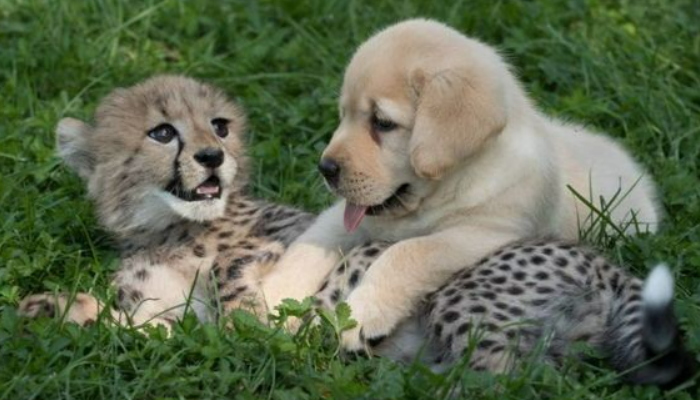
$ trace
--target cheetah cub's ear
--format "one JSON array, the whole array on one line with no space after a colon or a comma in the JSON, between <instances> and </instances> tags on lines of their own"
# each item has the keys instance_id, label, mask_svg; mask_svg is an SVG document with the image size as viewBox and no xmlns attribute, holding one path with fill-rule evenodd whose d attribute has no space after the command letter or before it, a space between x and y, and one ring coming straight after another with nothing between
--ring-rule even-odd
<instances>
[{"instance_id":1,"label":"cheetah cub's ear","mask_svg":"<svg viewBox=\"0 0 700 400\"><path fill-rule=\"evenodd\" d=\"M72 118L64 118L59 121L56 129L58 154L68 166L84 180L88 180L93 171L95 161L89 147L89 142L88 137L91 133L91 129L89 125L79 120Z\"/></svg>"}]
</instances>

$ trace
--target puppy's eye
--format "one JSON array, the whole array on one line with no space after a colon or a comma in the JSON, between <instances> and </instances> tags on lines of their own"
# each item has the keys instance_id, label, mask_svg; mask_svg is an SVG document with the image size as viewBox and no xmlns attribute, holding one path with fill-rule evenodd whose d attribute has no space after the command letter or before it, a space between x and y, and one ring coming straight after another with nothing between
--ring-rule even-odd
<instances>
[{"instance_id":1,"label":"puppy's eye","mask_svg":"<svg viewBox=\"0 0 700 400\"><path fill-rule=\"evenodd\" d=\"M230 121L226 119L222 118L216 118L211 121L211 123L215 132L219 137L224 138L228 136L229 132L228 125Z\"/></svg>"},{"instance_id":2,"label":"puppy's eye","mask_svg":"<svg viewBox=\"0 0 700 400\"><path fill-rule=\"evenodd\" d=\"M375 115L372 118L372 127L375 131L380 132L388 132L393 130L397 128L397 124L390 120L380 118Z\"/></svg>"},{"instance_id":3,"label":"puppy's eye","mask_svg":"<svg viewBox=\"0 0 700 400\"><path fill-rule=\"evenodd\" d=\"M147 135L151 138L161 143L166 144L172 141L178 134L177 130L173 126L169 124L162 124L148 131Z\"/></svg>"}]
</instances>

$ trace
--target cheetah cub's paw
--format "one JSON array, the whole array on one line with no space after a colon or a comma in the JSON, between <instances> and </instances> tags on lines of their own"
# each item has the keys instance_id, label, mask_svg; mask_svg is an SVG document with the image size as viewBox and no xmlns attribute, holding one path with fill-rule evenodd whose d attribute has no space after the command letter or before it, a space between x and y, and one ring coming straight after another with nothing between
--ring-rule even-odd
<instances>
[{"instance_id":1,"label":"cheetah cub's paw","mask_svg":"<svg viewBox=\"0 0 700 400\"><path fill-rule=\"evenodd\" d=\"M27 296L20 303L18 309L20 315L31 318L46 317L54 318L58 315L65 315L65 320L77 323L82 326L90 325L95 322L100 309L100 305L96 299L89 295L81 293L77 294L75 298L71 298L67 295L63 294L44 293Z\"/></svg>"}]
</instances>

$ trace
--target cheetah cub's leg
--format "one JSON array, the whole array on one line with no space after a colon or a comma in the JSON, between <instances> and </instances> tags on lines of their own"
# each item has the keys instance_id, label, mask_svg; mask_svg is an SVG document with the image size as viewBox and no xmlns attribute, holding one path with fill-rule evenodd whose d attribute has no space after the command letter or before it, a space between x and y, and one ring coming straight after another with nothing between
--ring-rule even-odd
<instances>
[{"instance_id":1,"label":"cheetah cub's leg","mask_svg":"<svg viewBox=\"0 0 700 400\"><path fill-rule=\"evenodd\" d=\"M168 329L183 316L186 309L193 310L202 321L207 319L207 306L204 301L206 294L203 289L206 276L197 277L196 272L185 274L170 266L151 264L146 259L132 258L123 261L121 267L112 282L116 292L116 309L109 312L115 322L124 326L163 325ZM20 314L29 317L65 315L65 320L84 325L94 322L105 305L92 296L80 292L72 300L68 294L45 293L29 296L21 301L19 308Z\"/></svg>"},{"instance_id":2,"label":"cheetah cub's leg","mask_svg":"<svg viewBox=\"0 0 700 400\"><path fill-rule=\"evenodd\" d=\"M215 260L212 270L212 279L216 288L214 292L218 299L221 315L228 315L234 310L241 309L249 311L263 321L267 319L268 310L260 284L261 279L272 269L281 256L285 249L284 245L280 242L261 238L256 240L250 239L243 243L219 254Z\"/></svg>"},{"instance_id":3,"label":"cheetah cub's leg","mask_svg":"<svg viewBox=\"0 0 700 400\"><path fill-rule=\"evenodd\" d=\"M116 319L121 324L127 324L138 327L145 324L160 325L170 328L175 322L183 317L186 311L194 311L200 321L206 321L210 319L210 305L207 292L208 270L185 267L181 269L171 265L153 264L141 259L132 259L126 262L112 281L117 293L116 303L117 309Z\"/></svg>"},{"instance_id":4,"label":"cheetah cub's leg","mask_svg":"<svg viewBox=\"0 0 700 400\"><path fill-rule=\"evenodd\" d=\"M388 242L368 242L354 248L344 256L338 264L329 274L323 282L316 296L317 306L324 308L333 310L339 302L344 301L356 286L360 283L371 263L381 255L390 245Z\"/></svg>"},{"instance_id":5,"label":"cheetah cub's leg","mask_svg":"<svg viewBox=\"0 0 700 400\"><path fill-rule=\"evenodd\" d=\"M83 326L92 324L96 319L103 306L98 300L89 294L81 293L77 293L74 297L64 293L47 293L31 295L24 298L19 304L18 311L20 315L31 318L46 317L53 318L57 316L61 316L67 321L71 321Z\"/></svg>"}]
</instances>

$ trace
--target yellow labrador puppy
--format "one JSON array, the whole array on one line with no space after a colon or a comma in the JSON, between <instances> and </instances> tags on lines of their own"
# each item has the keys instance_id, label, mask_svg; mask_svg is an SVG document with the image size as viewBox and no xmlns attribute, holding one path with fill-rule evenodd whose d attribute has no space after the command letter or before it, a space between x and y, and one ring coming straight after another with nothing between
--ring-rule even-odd
<instances>
[{"instance_id":1,"label":"yellow labrador puppy","mask_svg":"<svg viewBox=\"0 0 700 400\"><path fill-rule=\"evenodd\" d=\"M423 297L443 284L457 269L476 264L479 259L503 245L522 238L549 235L567 239L578 239L579 228L591 223L590 210L567 189L567 184L597 204L600 198L617 201L611 216L614 222L626 227L631 220L654 232L659 221L653 183L625 150L608 138L546 116L535 107L508 66L494 49L436 21L410 20L393 25L372 37L357 50L346 71L339 105L341 121L321 159L319 169L334 192L345 198L323 213L311 228L298 238L262 285L269 307L275 307L285 298L300 299L314 294L346 250L366 240L386 240L396 242L373 265L347 300L359 325L344 335L343 344L350 349L362 348L364 341L384 336L414 311Z\"/></svg>"}]
</instances>

